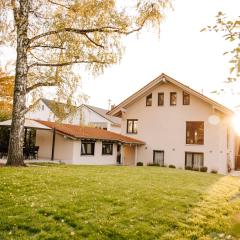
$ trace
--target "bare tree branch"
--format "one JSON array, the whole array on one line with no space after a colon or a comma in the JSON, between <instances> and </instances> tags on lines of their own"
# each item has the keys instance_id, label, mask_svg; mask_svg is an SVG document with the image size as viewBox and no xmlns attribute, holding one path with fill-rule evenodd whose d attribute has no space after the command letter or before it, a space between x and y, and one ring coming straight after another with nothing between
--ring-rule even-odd
<instances>
[{"instance_id":1,"label":"bare tree branch","mask_svg":"<svg viewBox=\"0 0 240 240\"><path fill-rule=\"evenodd\" d=\"M60 49L65 50L66 48L60 46L46 45L42 44L44 45L38 44L40 45L36 45L30 46L30 49L37 48L47 48Z\"/></svg>"},{"instance_id":2,"label":"bare tree branch","mask_svg":"<svg viewBox=\"0 0 240 240\"><path fill-rule=\"evenodd\" d=\"M57 82L41 82L37 83L31 86L26 89L26 93L28 93L33 90L40 87L45 87L56 86L57 84Z\"/></svg>"},{"instance_id":3,"label":"bare tree branch","mask_svg":"<svg viewBox=\"0 0 240 240\"><path fill-rule=\"evenodd\" d=\"M56 1L48 0L48 2L53 4L59 6L69 9L70 9L70 7L60 3L54 2Z\"/></svg>"},{"instance_id":4,"label":"bare tree branch","mask_svg":"<svg viewBox=\"0 0 240 240\"><path fill-rule=\"evenodd\" d=\"M95 45L99 47L104 48L104 46L100 44L97 43L89 37L87 33L85 35L87 39Z\"/></svg>"}]
</instances>

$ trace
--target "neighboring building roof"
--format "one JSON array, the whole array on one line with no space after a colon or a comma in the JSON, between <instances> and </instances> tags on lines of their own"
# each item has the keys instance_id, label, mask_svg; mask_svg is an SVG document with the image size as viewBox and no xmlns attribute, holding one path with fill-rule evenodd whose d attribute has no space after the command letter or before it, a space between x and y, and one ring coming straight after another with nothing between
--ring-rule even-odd
<instances>
[{"instance_id":1,"label":"neighboring building roof","mask_svg":"<svg viewBox=\"0 0 240 240\"><path fill-rule=\"evenodd\" d=\"M174 79L163 73L162 74L135 93L122 102L114 108L107 113L108 114L114 116L121 116L121 112L129 105L136 101L143 96L149 91L154 88L157 84L169 82L179 87L185 91L195 96L212 105L218 110L226 114L234 114L234 112L228 108L224 106L196 91L185 85Z\"/></svg>"},{"instance_id":2,"label":"neighboring building roof","mask_svg":"<svg viewBox=\"0 0 240 240\"><path fill-rule=\"evenodd\" d=\"M78 125L62 124L54 122L38 120L34 120L44 125L53 129L55 128L57 132L68 136L77 139L90 139L94 140L95 139L99 140L114 141L130 144L137 144L141 145L145 144L144 142L136 139L132 138L119 134L105 130L100 129L91 127L79 126Z\"/></svg>"},{"instance_id":3,"label":"neighboring building roof","mask_svg":"<svg viewBox=\"0 0 240 240\"><path fill-rule=\"evenodd\" d=\"M68 115L72 113L72 111L76 111L77 110L77 106L71 105L64 103L53 100L45 99L46 98L41 98L42 102L54 113L57 118L62 119L66 118Z\"/></svg>"},{"instance_id":4,"label":"neighboring building roof","mask_svg":"<svg viewBox=\"0 0 240 240\"><path fill-rule=\"evenodd\" d=\"M89 105L85 104L82 104L80 107L84 106L88 108L94 112L101 116L107 120L111 122L115 125L120 126L121 124L121 118L117 117L111 116L107 114L108 110L104 109Z\"/></svg>"}]
</instances>

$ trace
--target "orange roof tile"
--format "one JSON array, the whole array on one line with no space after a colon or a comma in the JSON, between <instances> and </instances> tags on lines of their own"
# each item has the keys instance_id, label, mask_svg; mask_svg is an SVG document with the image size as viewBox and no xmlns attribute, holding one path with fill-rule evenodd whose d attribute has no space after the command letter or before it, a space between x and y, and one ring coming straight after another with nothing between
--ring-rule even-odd
<instances>
[{"instance_id":1,"label":"orange roof tile","mask_svg":"<svg viewBox=\"0 0 240 240\"><path fill-rule=\"evenodd\" d=\"M57 132L70 136L74 138L83 139L96 139L101 140L116 141L124 143L133 144L145 144L143 141L129 137L120 134L105 130L91 127L82 126L67 124L58 123L54 122L39 120L35 120L34 118L34 121L36 121L46 126L51 128L55 128Z\"/></svg>"}]
</instances>

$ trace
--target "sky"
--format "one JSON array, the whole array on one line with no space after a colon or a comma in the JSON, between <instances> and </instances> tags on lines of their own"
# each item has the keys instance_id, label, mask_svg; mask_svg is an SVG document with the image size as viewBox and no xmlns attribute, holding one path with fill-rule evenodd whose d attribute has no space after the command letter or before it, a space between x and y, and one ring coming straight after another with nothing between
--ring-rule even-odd
<instances>
[{"instance_id":1,"label":"sky","mask_svg":"<svg viewBox=\"0 0 240 240\"><path fill-rule=\"evenodd\" d=\"M161 26L160 37L155 33L144 31L139 37L133 36L128 37L126 41L126 50L121 62L106 70L103 75L94 78L88 75L82 75L82 89L84 93L90 96L89 104L104 108L108 108L108 100L111 99L111 104L117 104L151 81L163 72L177 80L225 105L229 107L233 107L240 104L240 95L233 94L231 89L240 88L240 83L232 85L223 83L229 75L229 65L227 56L223 56L223 53L231 49L231 45L225 41L220 33L210 32L199 32L202 28L215 23L215 16L220 11L224 12L230 16L235 17L239 15L240 4L240 0L175 0L173 3L174 11L168 11L166 18ZM227 92L219 96L210 92L224 88Z\"/></svg>"}]
</instances>

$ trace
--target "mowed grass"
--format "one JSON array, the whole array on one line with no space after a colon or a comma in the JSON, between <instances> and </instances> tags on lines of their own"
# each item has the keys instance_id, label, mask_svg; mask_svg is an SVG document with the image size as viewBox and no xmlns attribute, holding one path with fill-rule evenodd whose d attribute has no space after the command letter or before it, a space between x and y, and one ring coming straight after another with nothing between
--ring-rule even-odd
<instances>
[{"instance_id":1,"label":"mowed grass","mask_svg":"<svg viewBox=\"0 0 240 240\"><path fill-rule=\"evenodd\" d=\"M227 176L156 167L73 166L61 165L52 165L21 168L0 168L0 239L111 239L220 239L224 233L225 238L235 235L235 239L239 238L240 220L240 178Z\"/></svg>"}]
</instances>

